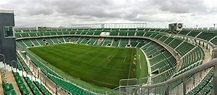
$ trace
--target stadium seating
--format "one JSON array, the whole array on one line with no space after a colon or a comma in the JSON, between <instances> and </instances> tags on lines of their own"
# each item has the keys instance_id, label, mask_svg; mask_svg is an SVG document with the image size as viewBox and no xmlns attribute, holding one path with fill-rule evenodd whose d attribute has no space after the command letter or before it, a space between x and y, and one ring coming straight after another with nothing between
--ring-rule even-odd
<instances>
[{"instance_id":1,"label":"stadium seating","mask_svg":"<svg viewBox=\"0 0 217 95\"><path fill-rule=\"evenodd\" d=\"M19 55L17 55L18 59L17 61L20 63L21 63L22 66L26 72L27 73L31 72L30 71L29 69L22 59Z\"/></svg>"},{"instance_id":2,"label":"stadium seating","mask_svg":"<svg viewBox=\"0 0 217 95\"><path fill-rule=\"evenodd\" d=\"M167 51L161 46L158 44L154 42L151 41L145 45L146 46L142 48L146 54L148 56L151 68L151 70L153 74L158 74L151 79L153 79L153 83L156 83L164 81L170 78L171 75L172 77L174 70L175 72L176 64L176 59Z\"/></svg>"},{"instance_id":3,"label":"stadium seating","mask_svg":"<svg viewBox=\"0 0 217 95\"><path fill-rule=\"evenodd\" d=\"M55 32L57 36L58 35L64 35L65 32L66 34L70 32L66 32L62 31L64 32Z\"/></svg>"},{"instance_id":4,"label":"stadium seating","mask_svg":"<svg viewBox=\"0 0 217 95\"><path fill-rule=\"evenodd\" d=\"M108 46L110 44L111 46L112 40L110 39L105 39L102 45L103 46Z\"/></svg>"},{"instance_id":5,"label":"stadium seating","mask_svg":"<svg viewBox=\"0 0 217 95\"><path fill-rule=\"evenodd\" d=\"M64 43L65 42L63 38L61 37L56 38L58 39L59 43Z\"/></svg>"},{"instance_id":6,"label":"stadium seating","mask_svg":"<svg viewBox=\"0 0 217 95\"><path fill-rule=\"evenodd\" d=\"M210 41L214 44L217 45L217 35L215 38Z\"/></svg>"},{"instance_id":7,"label":"stadium seating","mask_svg":"<svg viewBox=\"0 0 217 95\"><path fill-rule=\"evenodd\" d=\"M127 36L128 35L127 31L122 30L124 31L119 31L119 36Z\"/></svg>"},{"instance_id":8,"label":"stadium seating","mask_svg":"<svg viewBox=\"0 0 217 95\"><path fill-rule=\"evenodd\" d=\"M15 35L16 39L17 38L23 37L22 36L20 32L16 32Z\"/></svg>"},{"instance_id":9,"label":"stadium seating","mask_svg":"<svg viewBox=\"0 0 217 95\"><path fill-rule=\"evenodd\" d=\"M179 39L174 38L170 37L168 37L161 35L161 37L158 35L154 37L151 37L152 34L148 34L146 33L145 37L146 36L156 39L166 44L172 48L176 51L177 51L180 56L181 56L183 61L182 60L182 65L179 71L173 76L176 76L201 64L201 59L202 61L204 57L204 53L203 51L200 47L196 46L193 45L187 42L184 42ZM155 52L154 47L149 46L154 50L148 50L150 49L146 48L147 50L147 54L153 54L150 57L152 58L149 60L152 68L153 69L152 71L156 70L156 67L159 73L160 70L162 70L157 67L161 67L164 66L169 63L167 63L163 65L164 61L166 62L165 60L160 62L159 61L169 57L162 57L161 54ZM165 77L163 73L162 75L159 79L159 77L155 77L153 78L153 82L157 83L158 81L156 80L160 80L160 82L167 80L163 78L169 78L167 77L169 76ZM173 70L166 68L165 69L169 71L165 76L167 75L172 75ZM157 62L161 63L161 62L163 63L158 66L151 63L155 63L156 64ZM151 33L152 32L147 32L149 33ZM157 56L154 55L157 54ZM170 65L173 66L175 65ZM160 76L159 74L158 76ZM162 81L161 80L162 78Z\"/></svg>"},{"instance_id":10,"label":"stadium seating","mask_svg":"<svg viewBox=\"0 0 217 95\"><path fill-rule=\"evenodd\" d=\"M143 36L144 35L144 31L137 31L136 34L136 36Z\"/></svg>"},{"instance_id":11,"label":"stadium seating","mask_svg":"<svg viewBox=\"0 0 217 95\"><path fill-rule=\"evenodd\" d=\"M177 34L186 35L191 31L184 29Z\"/></svg>"},{"instance_id":12,"label":"stadium seating","mask_svg":"<svg viewBox=\"0 0 217 95\"><path fill-rule=\"evenodd\" d=\"M36 87L30 80L28 77L23 78L27 81L26 82L30 88L30 89L34 95L42 95L41 93L43 93L43 95L49 95L50 95L44 87L43 89L41 84L38 84L38 85L43 92L40 93L39 91ZM26 84L25 86L24 82L20 76L17 72L13 72L13 74L17 83L19 88L22 95L29 95L29 93L30 93L26 87ZM19 55L17 55L18 61L17 60L18 64L18 69L21 70L22 70L22 66L26 72L28 73L29 71L29 69ZM13 90L9 90L5 91L6 94L4 95L16 95L15 91ZM11 83L9 86L11 87ZM22 65L21 64L22 62Z\"/></svg>"},{"instance_id":13,"label":"stadium seating","mask_svg":"<svg viewBox=\"0 0 217 95\"><path fill-rule=\"evenodd\" d=\"M198 38L209 41L211 40L212 43L216 45L217 43L216 38L217 40L216 35L217 37L217 33L213 32L201 32L204 30L195 31L197 30L191 30L193 31L187 30L183 30L179 32L179 34L184 35L195 37L197 36L197 38Z\"/></svg>"},{"instance_id":14,"label":"stadium seating","mask_svg":"<svg viewBox=\"0 0 217 95\"><path fill-rule=\"evenodd\" d=\"M177 76L183 73L196 67L197 66L201 65L203 63L201 62L197 62L197 63L189 66L183 69L179 70L179 72L177 72L177 73L173 75L173 77Z\"/></svg>"},{"instance_id":15,"label":"stadium seating","mask_svg":"<svg viewBox=\"0 0 217 95\"><path fill-rule=\"evenodd\" d=\"M30 30L21 30L24 32L30 32Z\"/></svg>"},{"instance_id":16,"label":"stadium seating","mask_svg":"<svg viewBox=\"0 0 217 95\"><path fill-rule=\"evenodd\" d=\"M103 32L104 31L98 30L94 32L94 35L100 35L102 31Z\"/></svg>"},{"instance_id":17,"label":"stadium seating","mask_svg":"<svg viewBox=\"0 0 217 95\"><path fill-rule=\"evenodd\" d=\"M85 38L81 37L76 38L75 36L76 39L75 40L76 43L80 44ZM71 40L74 39L74 36L73 38L69 39L69 42L73 41Z\"/></svg>"},{"instance_id":18,"label":"stadium seating","mask_svg":"<svg viewBox=\"0 0 217 95\"><path fill-rule=\"evenodd\" d=\"M26 39L28 40L23 40L24 44L28 46L29 47L31 47L33 44L30 40Z\"/></svg>"},{"instance_id":19,"label":"stadium seating","mask_svg":"<svg viewBox=\"0 0 217 95\"><path fill-rule=\"evenodd\" d=\"M96 38L90 38L87 43L87 44L91 45L95 45L95 44L97 40Z\"/></svg>"},{"instance_id":20,"label":"stadium seating","mask_svg":"<svg viewBox=\"0 0 217 95\"><path fill-rule=\"evenodd\" d=\"M10 83L5 83L3 80L2 84L3 90L5 95L17 95L12 84Z\"/></svg>"},{"instance_id":21,"label":"stadium seating","mask_svg":"<svg viewBox=\"0 0 217 95\"><path fill-rule=\"evenodd\" d=\"M78 87L64 80L54 76L48 74L48 77L59 86L70 93L74 95L95 95Z\"/></svg>"},{"instance_id":22,"label":"stadium seating","mask_svg":"<svg viewBox=\"0 0 217 95\"><path fill-rule=\"evenodd\" d=\"M19 71L20 69L20 71L24 69L22 67L20 61L17 61L17 67ZM19 60L18 58L17 60Z\"/></svg>"},{"instance_id":23,"label":"stadium seating","mask_svg":"<svg viewBox=\"0 0 217 95\"><path fill-rule=\"evenodd\" d=\"M182 44L175 49L181 56L184 56L186 54L195 47L195 46L186 42L183 42Z\"/></svg>"},{"instance_id":24,"label":"stadium seating","mask_svg":"<svg viewBox=\"0 0 217 95\"><path fill-rule=\"evenodd\" d=\"M16 29L15 32L22 32L22 29Z\"/></svg>"},{"instance_id":25,"label":"stadium seating","mask_svg":"<svg viewBox=\"0 0 217 95\"><path fill-rule=\"evenodd\" d=\"M29 91L24 83L24 82L19 74L20 73L14 72L13 73L14 77L16 81L20 91L22 95L26 95L30 94L30 91Z\"/></svg>"},{"instance_id":26,"label":"stadium seating","mask_svg":"<svg viewBox=\"0 0 217 95\"><path fill-rule=\"evenodd\" d=\"M117 47L118 47L119 43L120 43L120 39L114 39L112 45L112 46Z\"/></svg>"},{"instance_id":27,"label":"stadium seating","mask_svg":"<svg viewBox=\"0 0 217 95\"><path fill-rule=\"evenodd\" d=\"M136 31L128 31L128 36L134 36Z\"/></svg>"},{"instance_id":28,"label":"stadium seating","mask_svg":"<svg viewBox=\"0 0 217 95\"><path fill-rule=\"evenodd\" d=\"M139 41L136 47L141 47L148 43L150 41L146 40L140 40L140 43Z\"/></svg>"},{"instance_id":29,"label":"stadium seating","mask_svg":"<svg viewBox=\"0 0 217 95\"><path fill-rule=\"evenodd\" d=\"M76 33L76 31L69 31L70 36L71 35L75 35Z\"/></svg>"},{"instance_id":30,"label":"stadium seating","mask_svg":"<svg viewBox=\"0 0 217 95\"><path fill-rule=\"evenodd\" d=\"M193 37L197 36L200 32L192 31L186 36L192 36Z\"/></svg>"},{"instance_id":31,"label":"stadium seating","mask_svg":"<svg viewBox=\"0 0 217 95\"><path fill-rule=\"evenodd\" d=\"M163 36L158 39L158 40L163 42L169 37Z\"/></svg>"},{"instance_id":32,"label":"stadium seating","mask_svg":"<svg viewBox=\"0 0 217 95\"><path fill-rule=\"evenodd\" d=\"M93 31L89 31L88 30L87 35L93 35L95 33Z\"/></svg>"},{"instance_id":33,"label":"stadium seating","mask_svg":"<svg viewBox=\"0 0 217 95\"><path fill-rule=\"evenodd\" d=\"M56 33L59 35L61 35L61 33L62 32L63 35L69 35L71 33L67 31L61 31L59 34L57 31ZM55 33L55 32L54 32L54 33Z\"/></svg>"},{"instance_id":34,"label":"stadium seating","mask_svg":"<svg viewBox=\"0 0 217 95\"><path fill-rule=\"evenodd\" d=\"M34 95L41 95L41 93L39 91L29 78L30 77L24 77L24 79L31 90Z\"/></svg>"},{"instance_id":35,"label":"stadium seating","mask_svg":"<svg viewBox=\"0 0 217 95\"><path fill-rule=\"evenodd\" d=\"M25 32L19 34L21 34L21 37L30 37L29 33L27 32L23 33Z\"/></svg>"},{"instance_id":36,"label":"stadium seating","mask_svg":"<svg viewBox=\"0 0 217 95\"><path fill-rule=\"evenodd\" d=\"M39 44L43 46L44 45L45 45L46 40L44 39L35 39Z\"/></svg>"},{"instance_id":37,"label":"stadium seating","mask_svg":"<svg viewBox=\"0 0 217 95\"><path fill-rule=\"evenodd\" d=\"M199 85L198 85L192 90L187 94L190 95L207 95L209 93L213 86L212 83L211 79L213 75L213 68L205 77Z\"/></svg>"},{"instance_id":38,"label":"stadium seating","mask_svg":"<svg viewBox=\"0 0 217 95\"><path fill-rule=\"evenodd\" d=\"M192 65L190 64L194 64L194 63L199 61L203 59L204 57L204 53L202 49L198 47L196 48L190 52L190 53L183 57L183 60L181 69L185 68L186 67Z\"/></svg>"},{"instance_id":39,"label":"stadium seating","mask_svg":"<svg viewBox=\"0 0 217 95\"><path fill-rule=\"evenodd\" d=\"M90 38L82 38L84 39L80 40L81 41L77 43L81 44L86 44L89 39Z\"/></svg>"},{"instance_id":40,"label":"stadium seating","mask_svg":"<svg viewBox=\"0 0 217 95\"><path fill-rule=\"evenodd\" d=\"M131 47L136 47L139 41L140 40L134 39L130 39L130 43Z\"/></svg>"},{"instance_id":41,"label":"stadium seating","mask_svg":"<svg viewBox=\"0 0 217 95\"><path fill-rule=\"evenodd\" d=\"M82 40L81 37L62 37L63 41L67 43L70 42L78 42Z\"/></svg>"},{"instance_id":42,"label":"stadium seating","mask_svg":"<svg viewBox=\"0 0 217 95\"><path fill-rule=\"evenodd\" d=\"M181 42L182 44L182 41L174 38L168 45L172 48L174 48L175 49Z\"/></svg>"},{"instance_id":43,"label":"stadium seating","mask_svg":"<svg viewBox=\"0 0 217 95\"><path fill-rule=\"evenodd\" d=\"M153 38L159 33L153 32L145 32L144 36L150 37Z\"/></svg>"},{"instance_id":44,"label":"stadium seating","mask_svg":"<svg viewBox=\"0 0 217 95\"><path fill-rule=\"evenodd\" d=\"M119 47L126 47L129 42L129 40L127 39L121 39L120 42Z\"/></svg>"},{"instance_id":45,"label":"stadium seating","mask_svg":"<svg viewBox=\"0 0 217 95\"><path fill-rule=\"evenodd\" d=\"M169 45L170 42L174 40L174 38L169 37L163 42Z\"/></svg>"},{"instance_id":46,"label":"stadium seating","mask_svg":"<svg viewBox=\"0 0 217 95\"><path fill-rule=\"evenodd\" d=\"M217 33L213 33L203 32L202 33L201 32L197 38L199 38L209 41L210 40L217 35Z\"/></svg>"},{"instance_id":47,"label":"stadium seating","mask_svg":"<svg viewBox=\"0 0 217 95\"><path fill-rule=\"evenodd\" d=\"M72 38L70 37L63 37L64 41L66 42L70 42Z\"/></svg>"},{"instance_id":48,"label":"stadium seating","mask_svg":"<svg viewBox=\"0 0 217 95\"><path fill-rule=\"evenodd\" d=\"M171 76L172 76L175 70L175 68L170 68L170 69L157 75L152 77L152 82L153 84L165 81L169 79L170 77Z\"/></svg>"},{"instance_id":49,"label":"stadium seating","mask_svg":"<svg viewBox=\"0 0 217 95\"><path fill-rule=\"evenodd\" d=\"M35 66L39 67L43 73L44 71L45 75L47 73L49 73L56 76L57 77L61 77L55 73L47 67L42 64L44 63L42 63L37 59L30 54L28 52L27 54L31 59L31 60Z\"/></svg>"},{"instance_id":50,"label":"stadium seating","mask_svg":"<svg viewBox=\"0 0 217 95\"><path fill-rule=\"evenodd\" d=\"M37 32L39 31L32 29L34 30L30 30L30 32Z\"/></svg>"},{"instance_id":51,"label":"stadium seating","mask_svg":"<svg viewBox=\"0 0 217 95\"><path fill-rule=\"evenodd\" d=\"M35 86L36 85L43 95L51 95L44 86L37 81L34 81Z\"/></svg>"},{"instance_id":52,"label":"stadium seating","mask_svg":"<svg viewBox=\"0 0 217 95\"><path fill-rule=\"evenodd\" d=\"M159 50L164 48L162 48L162 47L154 43L152 43L152 45L142 48L145 52L147 56L155 55L159 54Z\"/></svg>"},{"instance_id":53,"label":"stadium seating","mask_svg":"<svg viewBox=\"0 0 217 95\"><path fill-rule=\"evenodd\" d=\"M118 36L118 32L116 31L111 31L110 34L110 36Z\"/></svg>"},{"instance_id":54,"label":"stadium seating","mask_svg":"<svg viewBox=\"0 0 217 95\"><path fill-rule=\"evenodd\" d=\"M82 31L80 35L86 35L87 33L87 31Z\"/></svg>"},{"instance_id":55,"label":"stadium seating","mask_svg":"<svg viewBox=\"0 0 217 95\"><path fill-rule=\"evenodd\" d=\"M51 38L51 41L55 44L59 43L58 39L56 38Z\"/></svg>"},{"instance_id":56,"label":"stadium seating","mask_svg":"<svg viewBox=\"0 0 217 95\"><path fill-rule=\"evenodd\" d=\"M51 33L53 32L42 32L41 35L47 36L51 36L52 34Z\"/></svg>"},{"instance_id":57,"label":"stadium seating","mask_svg":"<svg viewBox=\"0 0 217 95\"><path fill-rule=\"evenodd\" d=\"M47 30L46 32L40 33L34 30L19 30L14 34L18 38L43 36L62 35L69 37L54 37L46 38L48 37L29 39L17 40L17 44L19 44L18 48L29 47L44 45L49 42L49 45L68 42L74 42L80 44L86 44L100 46L106 46L110 45L114 47L124 47L128 46L141 48L146 54L150 63L151 67L151 73L153 74L152 79L152 83L157 83L165 81L169 79L177 76L202 64L205 55L204 52L200 46L192 44L186 41L172 36L166 35L168 34L162 35L170 31L166 29L152 29L154 28L146 29L134 29L128 28L120 29L106 28L102 29L68 29ZM31 58L31 60L37 67L41 68L42 72L47 74L51 80L57 84L62 88L71 94L75 95L79 95L83 94L87 95L91 95L93 94L85 90L66 81L53 71L43 64L40 61L30 54L26 54ZM143 36L155 39L171 47L174 51L178 53L179 57L181 57L182 62L179 69L177 71L176 64L176 60L169 51L168 51L161 46L154 42L153 41L133 38L99 38L87 37L71 36L74 35L93 35L97 36L101 34L101 32L110 32L110 36L134 36L141 37ZM213 32L205 32L202 30L195 30L183 29L182 31L178 32L179 36L181 35L194 37L209 41L215 45L217 45L217 34ZM210 73L205 77L201 83L188 93L190 95L204 95L210 92L210 90L212 87L211 78L213 74L211 70ZM38 95L41 90L41 94L49 95L48 91L40 84L38 82L34 82L35 87L30 87L32 92ZM18 55L18 69L20 70L24 69L28 74L29 70L28 68L22 59ZM173 88L179 85L183 81L178 81L173 84ZM32 85L32 82L27 83L28 85ZM102 42L99 43L99 39L102 39ZM31 81L27 78L25 78L26 81ZM165 33L159 33L163 31ZM37 88L39 90L33 90Z\"/></svg>"},{"instance_id":58,"label":"stadium seating","mask_svg":"<svg viewBox=\"0 0 217 95\"><path fill-rule=\"evenodd\" d=\"M51 38L47 38L49 39L46 39L46 42L50 45L54 44L54 43Z\"/></svg>"},{"instance_id":59,"label":"stadium seating","mask_svg":"<svg viewBox=\"0 0 217 95\"><path fill-rule=\"evenodd\" d=\"M162 36L163 35L158 35L158 33L155 37L155 39L159 40Z\"/></svg>"},{"instance_id":60,"label":"stadium seating","mask_svg":"<svg viewBox=\"0 0 217 95\"><path fill-rule=\"evenodd\" d=\"M36 32L30 32L28 33L30 37L34 37L37 36Z\"/></svg>"},{"instance_id":61,"label":"stadium seating","mask_svg":"<svg viewBox=\"0 0 217 95\"><path fill-rule=\"evenodd\" d=\"M38 43L36 39L31 39L31 40L35 47L36 46L40 46L40 45L39 41Z\"/></svg>"}]
</instances>

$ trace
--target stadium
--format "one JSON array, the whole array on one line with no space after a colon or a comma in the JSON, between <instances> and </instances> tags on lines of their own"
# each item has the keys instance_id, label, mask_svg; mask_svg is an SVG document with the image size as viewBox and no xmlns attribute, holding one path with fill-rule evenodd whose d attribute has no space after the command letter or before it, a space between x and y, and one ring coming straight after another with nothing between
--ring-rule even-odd
<instances>
[{"instance_id":1,"label":"stadium","mask_svg":"<svg viewBox=\"0 0 217 95\"><path fill-rule=\"evenodd\" d=\"M217 31L216 27L202 28L197 26L193 28L185 28L185 22L168 23L165 28L147 27L147 22L113 23L72 24L68 27L52 27L48 26L20 27L15 26L16 19L14 11L10 10L0 10L0 70L1 74L0 79L0 95L217 95Z\"/></svg>"}]
</instances>

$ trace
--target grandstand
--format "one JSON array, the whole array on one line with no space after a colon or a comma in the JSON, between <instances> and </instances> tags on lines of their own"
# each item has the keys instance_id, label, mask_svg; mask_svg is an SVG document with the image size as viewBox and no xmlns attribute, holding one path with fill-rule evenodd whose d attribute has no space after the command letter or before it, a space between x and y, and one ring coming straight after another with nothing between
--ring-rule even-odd
<instances>
[{"instance_id":1,"label":"grandstand","mask_svg":"<svg viewBox=\"0 0 217 95\"><path fill-rule=\"evenodd\" d=\"M50 95L54 94L67 95L95 95L99 94L112 95L138 95L154 94L161 95L217 95L216 70L217 62L216 58L217 50L217 31L213 30L183 29L176 32L171 32L171 30L162 28L127 27L116 27L110 28L111 24L107 24L95 25L91 25L80 27L81 25L69 28L52 28L46 27L43 31L37 28L19 28L15 29L16 51L16 61L9 63L3 65L4 61L0 63L3 68L1 70L0 93L6 95ZM135 23L135 25L144 26L144 23ZM96 27L88 27L90 26L98 26Z\"/></svg>"},{"instance_id":2,"label":"grandstand","mask_svg":"<svg viewBox=\"0 0 217 95\"><path fill-rule=\"evenodd\" d=\"M137 82L141 84L133 83L131 84L136 85L143 85L147 83L156 84L170 80L175 78L185 73L206 63L214 57L213 52L216 41L215 41L217 33L213 31L209 32L205 32L196 30L184 29L175 34L168 33L166 29L159 29L145 28L141 29L133 28L126 29L98 28L91 28L87 29L61 29L56 31L48 30L41 34L45 36L35 36L28 32L16 32L17 42L17 46L22 50L27 47L30 48L34 47L50 45L55 44L72 43L97 46L104 47L110 47L139 48L143 51L145 55L144 57L147 58L147 63L149 68L148 73L150 77L145 78L146 81L147 82ZM198 76L198 74L191 75L190 78L188 75L188 83L186 83L186 86L191 86L184 92L191 95L202 94L208 94L212 93L212 79L213 69L210 68L204 71L200 71L205 75L203 76ZM168 93L182 93L180 92L175 92L175 89L179 89L183 86L182 80L178 81L170 84L174 89L170 88L171 91ZM151 93L165 93L166 89L155 92L152 92L155 90L150 90ZM103 32L108 32L111 36L99 36ZM130 84L122 85L123 80L121 80L119 88L126 87ZM110 91L106 93L120 93L118 92ZM206 84L203 84L204 79L208 86L206 88ZM136 81L142 81L144 78L142 78ZM146 93L147 90L142 91L141 93ZM35 32L36 35L39 35L39 32ZM192 85L192 82L198 82ZM128 82L133 80L127 79ZM33 55L30 59L34 59ZM36 64L44 64L39 62ZM49 73L53 71L48 70ZM55 72L53 76L56 76ZM21 29L17 31L22 31ZM54 32L52 34L49 32ZM155 89L160 89L159 87ZM192 77L194 80L192 81ZM205 93L203 89L205 89ZM127 90L123 90L124 92ZM63 89L66 90L67 88Z\"/></svg>"}]
</instances>

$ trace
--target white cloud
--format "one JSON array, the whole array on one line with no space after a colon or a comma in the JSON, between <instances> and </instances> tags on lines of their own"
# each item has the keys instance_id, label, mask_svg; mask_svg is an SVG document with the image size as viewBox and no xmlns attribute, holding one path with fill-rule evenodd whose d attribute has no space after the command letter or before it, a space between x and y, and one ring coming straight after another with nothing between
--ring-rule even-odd
<instances>
[{"instance_id":1,"label":"white cloud","mask_svg":"<svg viewBox=\"0 0 217 95\"><path fill-rule=\"evenodd\" d=\"M168 23L173 22L182 22L189 27L194 27L196 24L200 26L211 26L215 23L215 19L217 15L217 5L216 7L217 1L215 0L178 0L180 1L174 0L4 0L0 2L0 9L11 9L15 10L15 14L16 26L69 26L76 23L101 23L105 22L109 23L118 22L147 22L148 26L159 27L165 27Z\"/></svg>"}]
</instances>

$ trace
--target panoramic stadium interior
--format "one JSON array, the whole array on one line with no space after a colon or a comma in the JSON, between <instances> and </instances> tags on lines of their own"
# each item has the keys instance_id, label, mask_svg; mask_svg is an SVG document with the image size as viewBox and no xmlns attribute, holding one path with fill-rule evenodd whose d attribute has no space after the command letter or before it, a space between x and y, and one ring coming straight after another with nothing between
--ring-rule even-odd
<instances>
[{"instance_id":1,"label":"panoramic stadium interior","mask_svg":"<svg viewBox=\"0 0 217 95\"><path fill-rule=\"evenodd\" d=\"M1 58L0 67L1 74L0 79L0 95L11 95L217 95L217 29L213 28L183 28L183 23L176 23L168 24L169 28L147 28L145 23L111 23L89 24L75 24L68 28L62 27L58 28L50 27L29 27L22 28L14 27L14 12L0 12L0 30L1 34L0 47L0 54Z\"/></svg>"}]
</instances>

